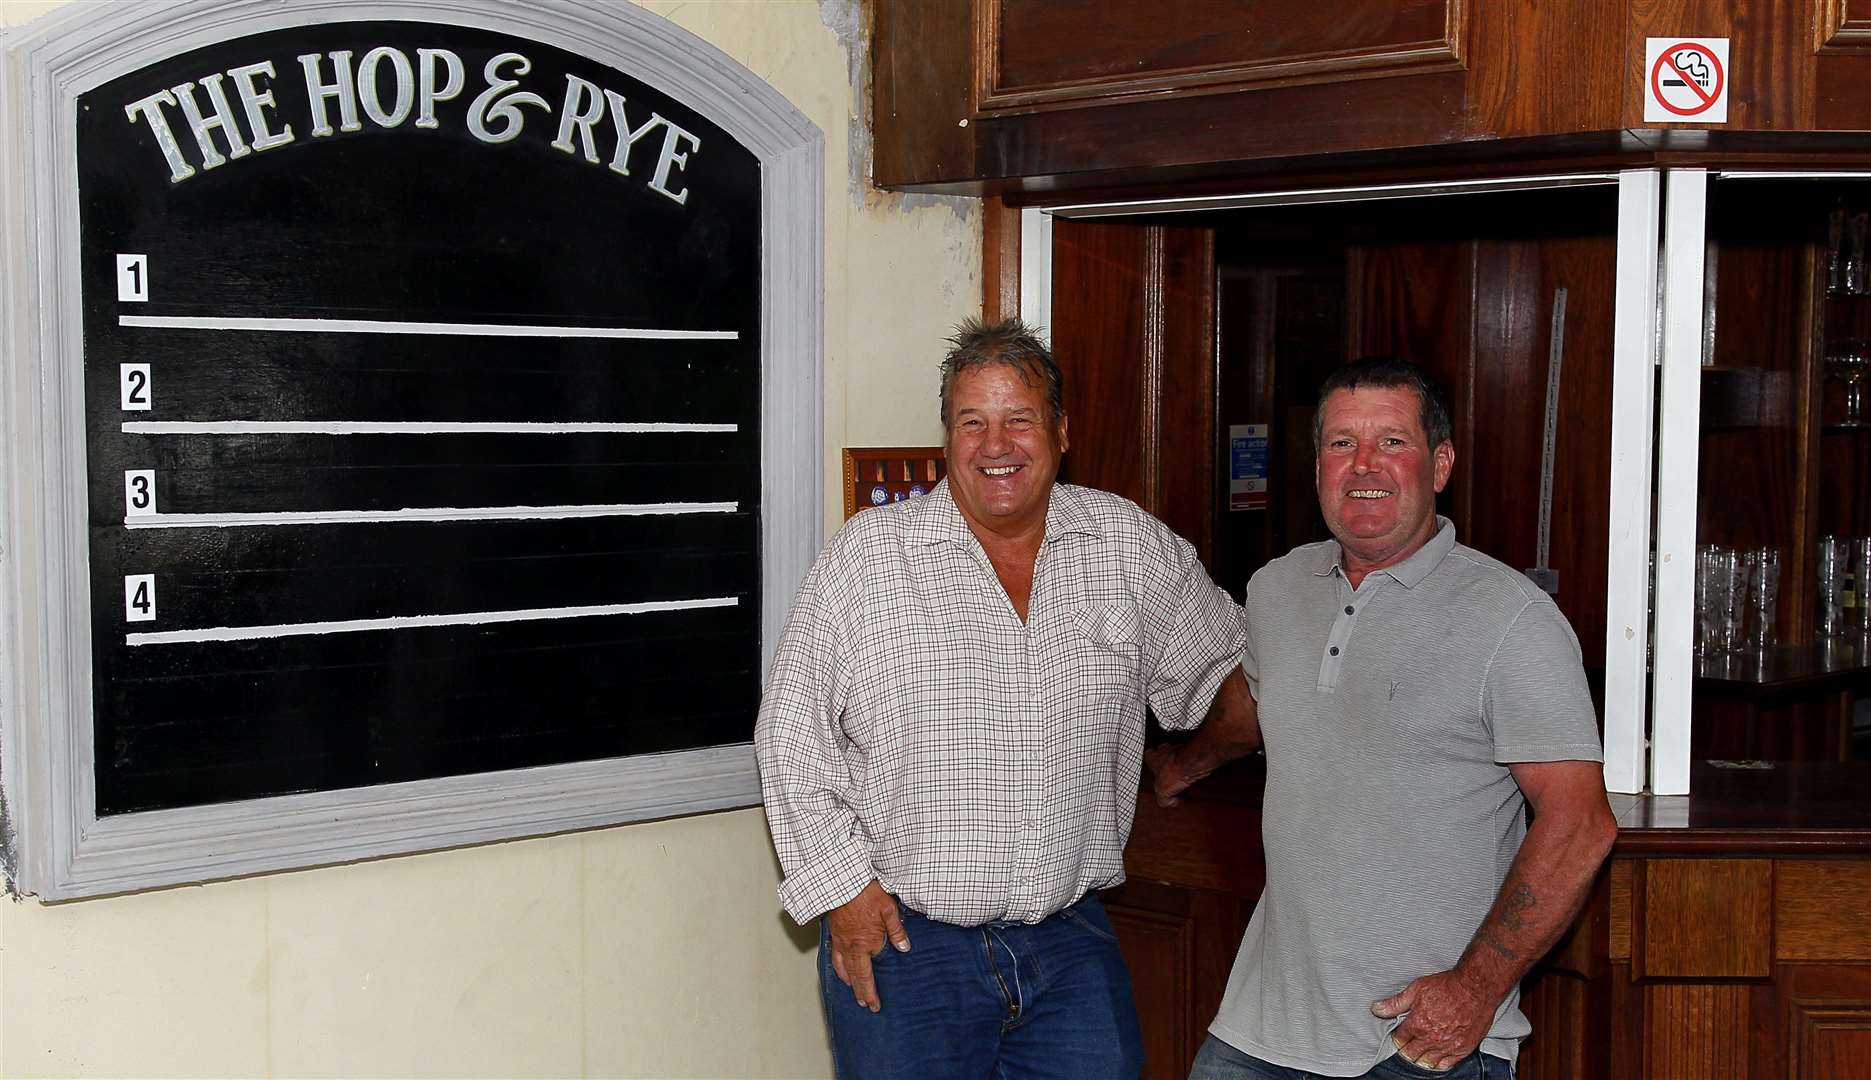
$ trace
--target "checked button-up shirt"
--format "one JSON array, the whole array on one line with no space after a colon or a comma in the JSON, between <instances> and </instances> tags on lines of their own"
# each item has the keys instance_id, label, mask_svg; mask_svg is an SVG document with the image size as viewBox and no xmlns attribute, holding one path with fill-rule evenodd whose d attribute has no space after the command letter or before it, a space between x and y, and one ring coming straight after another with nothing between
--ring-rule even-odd
<instances>
[{"instance_id":1,"label":"checked button-up shirt","mask_svg":"<svg viewBox=\"0 0 1871 1080\"><path fill-rule=\"evenodd\" d=\"M1209 580L1190 545L1127 499L1064 483L1053 487L1026 622L1022 623L943 482L927 496L859 513L827 544L798 592L763 696L755 736L766 810L785 877L779 891L786 910L803 923L853 898L873 877L908 906L938 920L969 926L997 920L1036 922L1123 878L1122 853L1134 816L1148 704L1167 728L1199 725L1225 676L1238 665L1245 636L1239 608Z\"/></svg>"}]
</instances>

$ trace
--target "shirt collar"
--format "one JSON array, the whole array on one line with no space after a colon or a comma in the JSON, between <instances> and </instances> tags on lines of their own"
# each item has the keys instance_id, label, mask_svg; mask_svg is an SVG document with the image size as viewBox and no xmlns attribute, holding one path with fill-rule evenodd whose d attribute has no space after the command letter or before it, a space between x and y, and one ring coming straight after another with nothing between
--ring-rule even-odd
<instances>
[{"instance_id":1,"label":"shirt collar","mask_svg":"<svg viewBox=\"0 0 1871 1080\"><path fill-rule=\"evenodd\" d=\"M956 543L965 545L974 537L971 529L955 503L946 477L924 497L911 500L906 538L912 544ZM1071 485L1054 483L1049 493L1046 523L1046 539L1072 534L1104 535L1102 527Z\"/></svg>"},{"instance_id":2,"label":"shirt collar","mask_svg":"<svg viewBox=\"0 0 1871 1080\"><path fill-rule=\"evenodd\" d=\"M1455 531L1451 520L1437 514L1437 531L1422 547L1400 562L1373 572L1387 575L1407 588L1413 588L1422 582L1452 550L1455 543ZM1342 573L1342 547L1334 540L1322 545L1321 561L1313 576L1325 576Z\"/></svg>"}]
</instances>

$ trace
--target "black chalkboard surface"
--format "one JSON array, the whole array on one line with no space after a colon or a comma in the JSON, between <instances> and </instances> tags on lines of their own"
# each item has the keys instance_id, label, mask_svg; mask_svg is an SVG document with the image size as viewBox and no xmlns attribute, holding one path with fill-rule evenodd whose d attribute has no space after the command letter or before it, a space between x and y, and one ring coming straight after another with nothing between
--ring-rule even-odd
<instances>
[{"instance_id":1,"label":"black chalkboard surface","mask_svg":"<svg viewBox=\"0 0 1871 1080\"><path fill-rule=\"evenodd\" d=\"M760 658L760 164L707 118L617 70L544 44L468 27L360 21L269 32L190 51L119 78L79 97L78 128L97 813L104 815L742 742L751 736Z\"/></svg>"}]
</instances>

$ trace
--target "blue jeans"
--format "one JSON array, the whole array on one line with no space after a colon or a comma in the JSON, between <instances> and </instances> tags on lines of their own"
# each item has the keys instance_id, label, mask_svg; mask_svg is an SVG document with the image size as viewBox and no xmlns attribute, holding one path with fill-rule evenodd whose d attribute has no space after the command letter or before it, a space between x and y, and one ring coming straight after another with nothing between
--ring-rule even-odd
<instances>
[{"instance_id":1,"label":"blue jeans","mask_svg":"<svg viewBox=\"0 0 1871 1080\"><path fill-rule=\"evenodd\" d=\"M906 954L887 946L872 961L882 1009L874 1014L860 1005L832 969L828 927L821 921L820 980L839 1080L1133 1080L1141 1074L1142 1048L1129 978L1108 918L1095 896L1090 896L1037 924L998 922L967 928L938 922L905 908L899 908L913 948Z\"/></svg>"},{"instance_id":2,"label":"blue jeans","mask_svg":"<svg viewBox=\"0 0 1871 1080\"><path fill-rule=\"evenodd\" d=\"M1318 1080L1319 1075L1269 1063L1253 1057L1210 1035L1202 1045L1188 1080ZM1509 1062L1477 1050L1449 1069L1439 1072L1414 1065L1398 1054L1387 1058L1362 1076L1369 1080L1513 1080L1513 1068Z\"/></svg>"}]
</instances>

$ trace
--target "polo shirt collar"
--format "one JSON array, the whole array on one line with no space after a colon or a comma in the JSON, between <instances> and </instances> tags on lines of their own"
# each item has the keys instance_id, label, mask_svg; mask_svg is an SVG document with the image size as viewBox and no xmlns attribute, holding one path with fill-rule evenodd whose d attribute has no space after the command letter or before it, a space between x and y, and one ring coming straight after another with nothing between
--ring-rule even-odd
<instances>
[{"instance_id":1,"label":"polo shirt collar","mask_svg":"<svg viewBox=\"0 0 1871 1080\"><path fill-rule=\"evenodd\" d=\"M910 521L906 530L906 539L913 544L955 543L965 545L975 538L954 500L946 477L924 497L911 500ZM1072 486L1055 482L1049 493L1046 523L1046 540L1069 534L1103 535L1103 529Z\"/></svg>"},{"instance_id":2,"label":"polo shirt collar","mask_svg":"<svg viewBox=\"0 0 1871 1080\"><path fill-rule=\"evenodd\" d=\"M1401 562L1374 572L1387 575L1407 588L1414 588L1424 580L1452 550L1455 544L1455 531L1451 519L1437 515L1437 531L1422 547ZM1342 547L1334 540L1323 544L1320 563L1313 576L1325 576L1342 573Z\"/></svg>"}]
</instances>

